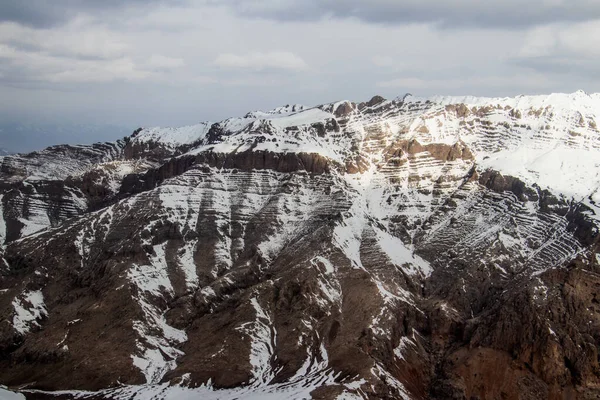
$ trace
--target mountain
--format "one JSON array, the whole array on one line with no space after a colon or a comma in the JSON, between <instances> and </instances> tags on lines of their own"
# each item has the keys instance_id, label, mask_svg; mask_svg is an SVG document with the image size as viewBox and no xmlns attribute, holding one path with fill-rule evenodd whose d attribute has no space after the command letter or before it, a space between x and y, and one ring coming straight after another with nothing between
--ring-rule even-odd
<instances>
[{"instance_id":1,"label":"mountain","mask_svg":"<svg viewBox=\"0 0 600 400\"><path fill-rule=\"evenodd\" d=\"M378 96L360 104L344 101L312 107L292 105L218 122L178 128L141 128L121 141L82 146L60 145L31 154L0 157L2 259L0 273L0 383L33 398L54 398L51 391L65 398L160 399L164 398L465 399L535 399L596 398L600 393L598 350L600 343L600 131L600 94L573 93L509 98L440 97L384 99Z\"/></svg>"}]
</instances>

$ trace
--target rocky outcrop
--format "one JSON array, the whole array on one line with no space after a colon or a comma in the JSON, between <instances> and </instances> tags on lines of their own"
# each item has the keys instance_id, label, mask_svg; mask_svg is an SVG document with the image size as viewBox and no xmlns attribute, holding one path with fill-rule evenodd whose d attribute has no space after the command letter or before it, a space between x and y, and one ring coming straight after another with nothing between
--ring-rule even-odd
<instances>
[{"instance_id":1,"label":"rocky outcrop","mask_svg":"<svg viewBox=\"0 0 600 400\"><path fill-rule=\"evenodd\" d=\"M458 337L458 343L448 347L438 368L441 373L433 386L432 397L437 398L477 397L482 398L547 398L552 399L575 398L587 398L595 393L593 388L598 386L597 346L596 327L598 320L597 309L590 310L598 283L596 274L574 263L568 270L554 270L526 282L521 282L489 299L490 305L489 309L477 316L466 321L462 328L462 337Z\"/></svg>"},{"instance_id":2,"label":"rocky outcrop","mask_svg":"<svg viewBox=\"0 0 600 400\"><path fill-rule=\"evenodd\" d=\"M282 154L265 151L246 151L239 153L221 153L207 152L192 156L185 156L173 158L158 168L149 170L143 174L131 174L125 177L120 190L121 194L132 194L153 189L166 180L182 174L194 166L203 166L207 168L227 169L237 171L247 171L268 169L273 171L285 173L300 171L305 171L316 174L322 174L329 171L333 164L334 168L336 163L318 154L300 153L286 153Z\"/></svg>"},{"instance_id":3,"label":"rocky outcrop","mask_svg":"<svg viewBox=\"0 0 600 400\"><path fill-rule=\"evenodd\" d=\"M482 172L479 178L479 182L486 187L496 192L501 193L507 191L513 193L520 201L536 201L539 199L539 195L535 189L529 187L522 181L517 178L510 176L505 176L497 171L490 170Z\"/></svg>"}]
</instances>

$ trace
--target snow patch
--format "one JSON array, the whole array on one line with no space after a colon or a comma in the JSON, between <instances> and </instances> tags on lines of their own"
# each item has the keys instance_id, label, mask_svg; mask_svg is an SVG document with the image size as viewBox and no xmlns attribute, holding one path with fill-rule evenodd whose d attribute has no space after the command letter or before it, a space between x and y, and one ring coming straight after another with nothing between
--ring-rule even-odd
<instances>
[{"instance_id":1,"label":"snow patch","mask_svg":"<svg viewBox=\"0 0 600 400\"><path fill-rule=\"evenodd\" d=\"M349 211L345 213L344 218L334 229L333 238L333 242L344 254L351 263L354 268L360 269L364 269L361 261L360 252L360 248L362 241L362 237L366 224L366 217L359 203L355 202L351 207Z\"/></svg>"},{"instance_id":2,"label":"snow patch","mask_svg":"<svg viewBox=\"0 0 600 400\"><path fill-rule=\"evenodd\" d=\"M341 308L342 292L341 286L335 274L336 270L332 263L324 257L318 256L311 260L311 264L316 268L319 273L317 282L320 290L323 296L316 296L316 300L320 306L326 308L330 305L338 304ZM324 266L325 271L322 271L321 265Z\"/></svg>"},{"instance_id":3,"label":"snow patch","mask_svg":"<svg viewBox=\"0 0 600 400\"><path fill-rule=\"evenodd\" d=\"M125 386L114 389L108 389L96 392L74 391L67 391L47 392L32 390L26 390L27 393L36 393L71 396L80 399L92 397L109 398L116 400L155 400L162 399L195 400L199 399L206 400L287 400L311 399L310 393L321 386L336 385L336 375L329 372L318 376L294 382L289 382L273 385L268 385L257 387L251 386L232 389L216 389L209 383L196 388L189 388L182 385L169 385L169 383L149 385ZM354 397L341 397L345 399L354 399ZM13 400L22 399L21 396Z\"/></svg>"},{"instance_id":4,"label":"snow patch","mask_svg":"<svg viewBox=\"0 0 600 400\"><path fill-rule=\"evenodd\" d=\"M333 274L337 271L336 270L332 263L327 259L321 256L318 256L311 260L312 265L316 265L316 262L321 263L325 268L325 272L328 274Z\"/></svg>"},{"instance_id":5,"label":"snow patch","mask_svg":"<svg viewBox=\"0 0 600 400\"><path fill-rule=\"evenodd\" d=\"M176 147L191 144L204 138L211 126L209 122L200 123L200 124L176 128L159 128L161 127L146 128L139 132L133 139L135 142L148 143L150 142L157 143L171 147Z\"/></svg>"},{"instance_id":6,"label":"snow patch","mask_svg":"<svg viewBox=\"0 0 600 400\"><path fill-rule=\"evenodd\" d=\"M133 321L133 327L140 337L136 340L137 354L132 355L133 364L143 372L147 383L158 383L167 372L176 368L176 359L184 354L176 346L186 341L187 337L185 332L168 325L164 316L167 310L155 305L152 299L161 298L165 295L171 295L173 290L168 276L165 255L166 244L154 246L155 255L150 257L150 264L142 266L133 265L128 272L128 278L137 288L138 293L135 297L144 314L144 320Z\"/></svg>"},{"instance_id":7,"label":"snow patch","mask_svg":"<svg viewBox=\"0 0 600 400\"><path fill-rule=\"evenodd\" d=\"M541 149L537 150L527 146L523 146L513 150L502 151L490 155L478 162L482 169L492 169L507 175L516 176L530 185L537 184L543 189L548 189L553 193L563 195L569 199L573 198L577 201L581 201L590 195L590 189L600 187L600 152L587 149L565 148Z\"/></svg>"},{"instance_id":8,"label":"snow patch","mask_svg":"<svg viewBox=\"0 0 600 400\"><path fill-rule=\"evenodd\" d=\"M13 320L13 327L21 334L26 334L34 327L39 327L39 320L48 315L41 290L23 292L22 294L14 299L12 303L15 313Z\"/></svg>"},{"instance_id":9,"label":"snow patch","mask_svg":"<svg viewBox=\"0 0 600 400\"><path fill-rule=\"evenodd\" d=\"M186 286L191 290L198 288L199 284L199 278L197 274L194 258L195 247L197 243L197 240L185 244L186 245L180 250L181 254L179 257L179 262L181 266L182 272L184 273L186 282Z\"/></svg>"},{"instance_id":10,"label":"snow patch","mask_svg":"<svg viewBox=\"0 0 600 400\"><path fill-rule=\"evenodd\" d=\"M4 245L6 238L6 222L4 217L3 200L4 194L0 194L0 246L4 246Z\"/></svg>"},{"instance_id":11,"label":"snow patch","mask_svg":"<svg viewBox=\"0 0 600 400\"><path fill-rule=\"evenodd\" d=\"M23 394L10 391L4 386L0 386L0 399L5 400L26 400L26 398Z\"/></svg>"},{"instance_id":12,"label":"snow patch","mask_svg":"<svg viewBox=\"0 0 600 400\"><path fill-rule=\"evenodd\" d=\"M406 272L412 275L418 274L424 277L428 277L432 273L432 269L429 263L416 254L402 242L402 240L378 228L373 228L376 234L379 246L386 254L391 261L396 265L403 268Z\"/></svg>"},{"instance_id":13,"label":"snow patch","mask_svg":"<svg viewBox=\"0 0 600 400\"><path fill-rule=\"evenodd\" d=\"M250 384L255 387L266 385L273 379L275 375L271 367L270 362L274 354L274 349L277 333L273 325L271 317L267 314L266 310L261 307L256 298L252 298L250 302L254 309L256 314L255 321L245 323L236 329L244 333L249 336L251 340L250 357L249 361L252 367L252 372L254 379Z\"/></svg>"},{"instance_id":14,"label":"snow patch","mask_svg":"<svg viewBox=\"0 0 600 400\"><path fill-rule=\"evenodd\" d=\"M394 349L394 353L399 359L404 360L405 360L403 353L406 349L409 346L416 347L416 345L413 340L409 339L409 338L405 336L400 339L399 345L395 348Z\"/></svg>"}]
</instances>

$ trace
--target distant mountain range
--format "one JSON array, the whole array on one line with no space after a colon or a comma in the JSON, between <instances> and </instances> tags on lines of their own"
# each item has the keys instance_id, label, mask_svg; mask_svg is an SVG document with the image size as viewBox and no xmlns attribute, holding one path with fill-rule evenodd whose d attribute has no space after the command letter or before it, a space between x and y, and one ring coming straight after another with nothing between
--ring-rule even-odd
<instances>
[{"instance_id":1,"label":"distant mountain range","mask_svg":"<svg viewBox=\"0 0 600 400\"><path fill-rule=\"evenodd\" d=\"M48 146L65 143L90 143L103 140L114 140L130 135L134 128L111 125L60 124L28 123L6 122L0 122L0 148L9 153L29 152L36 150L40 150Z\"/></svg>"}]
</instances>

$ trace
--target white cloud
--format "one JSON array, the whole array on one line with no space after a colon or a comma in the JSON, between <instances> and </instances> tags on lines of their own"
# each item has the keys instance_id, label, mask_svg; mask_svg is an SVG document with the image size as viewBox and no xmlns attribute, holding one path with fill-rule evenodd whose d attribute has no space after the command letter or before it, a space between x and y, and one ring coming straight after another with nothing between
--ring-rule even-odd
<instances>
[{"instance_id":1,"label":"white cloud","mask_svg":"<svg viewBox=\"0 0 600 400\"><path fill-rule=\"evenodd\" d=\"M252 16L281 21L299 21L354 18L369 23L379 23L399 25L408 25L418 23L431 23L446 28L480 27L486 29L493 29L501 27L523 29L559 21L566 22L574 22L589 21L600 17L600 2L592 0L529 0L525 3L521 0L494 0L490 1L474 0L304 0L219 0L218 3L229 7L241 16Z\"/></svg>"},{"instance_id":2,"label":"white cloud","mask_svg":"<svg viewBox=\"0 0 600 400\"><path fill-rule=\"evenodd\" d=\"M160 70L168 70L177 68L185 66L185 62L182 58L178 58L168 57L163 55L157 54L153 54L150 58L147 64L150 68Z\"/></svg>"},{"instance_id":3,"label":"white cloud","mask_svg":"<svg viewBox=\"0 0 600 400\"><path fill-rule=\"evenodd\" d=\"M91 83L119 81L138 81L152 78L159 79L161 75L186 64L182 58L170 57L155 53L148 55L136 55L129 43L130 38L124 33L108 29L88 17L81 16L60 27L49 29L36 29L9 22L0 23L0 58L4 59L3 68L10 69L23 81L58 83Z\"/></svg>"},{"instance_id":4,"label":"white cloud","mask_svg":"<svg viewBox=\"0 0 600 400\"><path fill-rule=\"evenodd\" d=\"M106 59L116 58L125 56L130 49L125 36L116 32L92 24L89 18L81 17L60 28L48 29L34 29L10 22L0 23L0 42L14 46L61 56Z\"/></svg>"},{"instance_id":5,"label":"white cloud","mask_svg":"<svg viewBox=\"0 0 600 400\"><path fill-rule=\"evenodd\" d=\"M535 29L527 33L521 46L518 53L519 57L537 57L546 55L553 51L557 40L555 30L548 26Z\"/></svg>"},{"instance_id":6,"label":"white cloud","mask_svg":"<svg viewBox=\"0 0 600 400\"><path fill-rule=\"evenodd\" d=\"M373 58L373 62L376 66L381 67L389 67L394 65L394 60L393 58L389 56L384 56L378 55L374 57Z\"/></svg>"},{"instance_id":7,"label":"white cloud","mask_svg":"<svg viewBox=\"0 0 600 400\"><path fill-rule=\"evenodd\" d=\"M434 78L425 79L416 77L406 77L377 82L377 86L383 88L400 88L405 90L424 91L429 91L432 89L439 91L450 91L455 93L470 87L479 87L484 88L489 91L488 96L493 96L497 90L508 86L518 87L522 90L542 90L547 89L548 82L543 75L536 73L524 73L517 76L476 76L444 79Z\"/></svg>"},{"instance_id":8,"label":"white cloud","mask_svg":"<svg viewBox=\"0 0 600 400\"><path fill-rule=\"evenodd\" d=\"M600 35L600 20L575 24L553 24L531 30L525 37L513 61L518 65L542 72L555 73L566 75L586 77L590 80L596 80L599 75L600 67L600 48L597 43L597 39Z\"/></svg>"},{"instance_id":9,"label":"white cloud","mask_svg":"<svg viewBox=\"0 0 600 400\"><path fill-rule=\"evenodd\" d=\"M377 83L378 88L379 87L408 88L413 89L421 89L429 87L434 83L430 80L426 80L418 78L410 77L406 78L398 78L386 81L381 81Z\"/></svg>"},{"instance_id":10,"label":"white cloud","mask_svg":"<svg viewBox=\"0 0 600 400\"><path fill-rule=\"evenodd\" d=\"M184 65L183 60L171 58L159 55L153 55L147 63L139 63L129 57L121 57L113 59L85 59L61 57L39 52L23 51L10 46L0 44L0 59L4 60L5 65L17 69L21 75L32 81L58 83L93 83L119 81L138 81L152 78L160 79L162 73L166 73L170 70Z\"/></svg>"},{"instance_id":11,"label":"white cloud","mask_svg":"<svg viewBox=\"0 0 600 400\"><path fill-rule=\"evenodd\" d=\"M303 59L291 52L269 52L265 53L256 52L242 55L227 53L218 55L215 61L215 65L224 68L259 70L273 69L288 70L293 70L298 71L307 69L307 65Z\"/></svg>"},{"instance_id":12,"label":"white cloud","mask_svg":"<svg viewBox=\"0 0 600 400\"><path fill-rule=\"evenodd\" d=\"M520 57L531 57L552 56L560 54L568 56L576 56L588 58L595 57L600 57L600 47L597 39L600 35L600 20L570 25L560 24L554 24L541 27L531 30L525 37L519 53Z\"/></svg>"},{"instance_id":13,"label":"white cloud","mask_svg":"<svg viewBox=\"0 0 600 400\"><path fill-rule=\"evenodd\" d=\"M103 62L88 62L90 61L77 62L71 66L65 65L58 70L40 75L40 79L50 82L59 83L91 83L108 82L120 80L131 81L141 80L149 78L154 74L151 72L140 69L131 59L127 58Z\"/></svg>"}]
</instances>

